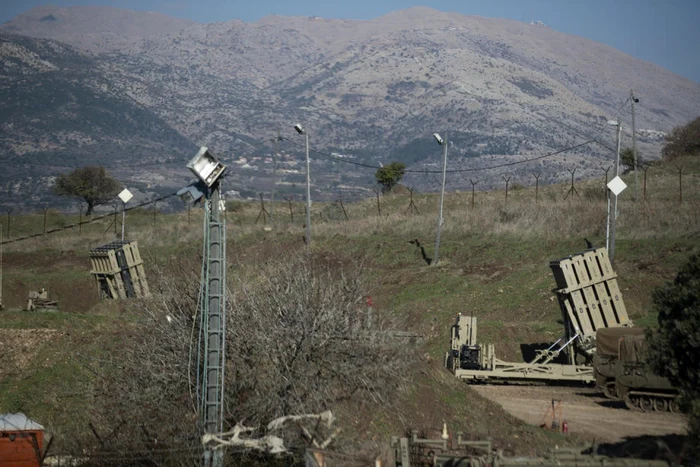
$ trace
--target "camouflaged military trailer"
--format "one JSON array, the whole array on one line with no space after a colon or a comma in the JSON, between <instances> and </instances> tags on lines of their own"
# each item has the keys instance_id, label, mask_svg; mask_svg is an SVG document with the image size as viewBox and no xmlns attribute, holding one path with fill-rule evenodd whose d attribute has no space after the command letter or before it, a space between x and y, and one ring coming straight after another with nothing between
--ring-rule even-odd
<instances>
[{"instance_id":1,"label":"camouflaged military trailer","mask_svg":"<svg viewBox=\"0 0 700 467\"><path fill-rule=\"evenodd\" d=\"M615 389L615 379L621 365L619 358L621 342L626 338L631 336L642 335L644 332L644 328L624 326L626 327L601 328L596 331L596 350L593 361L594 371L597 388L601 390L607 397L616 399L617 395Z\"/></svg>"},{"instance_id":2,"label":"camouflaged military trailer","mask_svg":"<svg viewBox=\"0 0 700 467\"><path fill-rule=\"evenodd\" d=\"M652 411L663 412L667 411L679 412L678 391L672 385L668 379L655 374L645 362L645 355L648 349L644 334L625 337L620 343L619 364L617 368L615 388L617 394L629 409L648 412Z\"/></svg>"}]
</instances>

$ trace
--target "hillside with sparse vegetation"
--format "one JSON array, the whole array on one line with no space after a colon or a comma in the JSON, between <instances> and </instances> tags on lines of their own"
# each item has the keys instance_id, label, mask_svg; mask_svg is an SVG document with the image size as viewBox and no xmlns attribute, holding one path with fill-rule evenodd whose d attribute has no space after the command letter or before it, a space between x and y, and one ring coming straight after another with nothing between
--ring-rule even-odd
<instances>
[{"instance_id":1,"label":"hillside with sparse vegetation","mask_svg":"<svg viewBox=\"0 0 700 467\"><path fill-rule=\"evenodd\" d=\"M444 424L478 438L492 438L496 446L525 456L540 453L555 444L573 445L587 440L548 432L519 421L441 369L452 322L459 311L479 317L479 340L496 344L499 358L519 359L521 343L551 342L561 335L561 314L552 291L555 285L548 261L585 250L585 237L598 247L605 244L606 201L600 179L577 183L578 196L566 197L568 184L534 188L517 187L508 191L476 192L472 207L472 192L447 193L439 264L429 267L415 243L416 238L432 257L438 195L413 194L418 213L409 212L409 193L400 186L380 198L380 216L376 198L345 204L347 220L336 203L314 204L310 269L304 272L303 205L295 202L293 222L286 201L273 205L273 221L257 222L259 204L232 200L227 203L228 274L231 303L230 381L231 401L226 411L227 427L243 420L253 425L289 411L331 408L342 431L328 449L366 457L386 456L388 439L413 427L436 437ZM99 452L112 457L130 450L134 456L152 456L156 437L163 452L177 452L179 464L186 464L197 447L190 381L175 369L187 364L190 322L195 309L201 257L201 208L169 214L140 209L127 213L126 237L139 242L153 298L141 301L98 301L87 250L114 240L111 216L77 228L3 245L3 310L0 324L0 412L21 411L43 424L56 439L51 450L62 453ZM700 249L700 159L686 155L648 170L646 199L632 200L633 174L624 177L630 188L621 195L615 267L630 317L640 326L656 326L651 290L672 278L679 265ZM348 346L341 341L327 343L325 360L303 345L307 366L295 366L283 350L303 331L292 327L304 322L304 308L273 305L279 298L329 311L328 303L343 303L324 327L331 335L346 332L342 317L364 312L366 296L372 296L377 326L415 336L404 341ZM28 292L44 287L59 301L59 313L23 312ZM12 217L12 239L43 230L44 214ZM358 373L339 356L346 353L374 362ZM78 219L51 211L46 215L49 228L68 224ZM685 176L682 201L678 189L678 168L682 164ZM265 310L281 306L278 318L265 319ZM286 394L289 399L255 399L267 394ZM350 371L345 385L334 386L334 378L345 378L343 371ZM305 441L292 435L294 450L301 449ZM294 377L294 386L279 385L280 378ZM169 316L183 327L169 327ZM245 356L255 356L253 367Z\"/></svg>"}]
</instances>

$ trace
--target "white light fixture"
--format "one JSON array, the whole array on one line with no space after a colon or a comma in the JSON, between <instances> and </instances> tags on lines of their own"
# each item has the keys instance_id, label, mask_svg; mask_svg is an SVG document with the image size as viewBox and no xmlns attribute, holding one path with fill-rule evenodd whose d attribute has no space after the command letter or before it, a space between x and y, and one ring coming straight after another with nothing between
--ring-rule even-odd
<instances>
[{"instance_id":1,"label":"white light fixture","mask_svg":"<svg viewBox=\"0 0 700 467\"><path fill-rule=\"evenodd\" d=\"M202 146L199 151L187 165L188 168L203 182L209 187L213 185L225 170L225 166L209 151L207 147Z\"/></svg>"},{"instance_id":2,"label":"white light fixture","mask_svg":"<svg viewBox=\"0 0 700 467\"><path fill-rule=\"evenodd\" d=\"M619 126L619 122L615 120L608 120L607 123L608 125L615 126Z\"/></svg>"},{"instance_id":3,"label":"white light fixture","mask_svg":"<svg viewBox=\"0 0 700 467\"><path fill-rule=\"evenodd\" d=\"M298 133L303 135L305 132L301 124L297 124L293 126L295 127L294 128Z\"/></svg>"},{"instance_id":4,"label":"white light fixture","mask_svg":"<svg viewBox=\"0 0 700 467\"><path fill-rule=\"evenodd\" d=\"M442 137L437 133L434 133L433 136L439 145L443 145L444 141Z\"/></svg>"},{"instance_id":5,"label":"white light fixture","mask_svg":"<svg viewBox=\"0 0 700 467\"><path fill-rule=\"evenodd\" d=\"M181 198L183 202L188 203L195 203L203 197L207 191L207 186L201 181L196 181L187 186L180 189L176 194Z\"/></svg>"}]
</instances>

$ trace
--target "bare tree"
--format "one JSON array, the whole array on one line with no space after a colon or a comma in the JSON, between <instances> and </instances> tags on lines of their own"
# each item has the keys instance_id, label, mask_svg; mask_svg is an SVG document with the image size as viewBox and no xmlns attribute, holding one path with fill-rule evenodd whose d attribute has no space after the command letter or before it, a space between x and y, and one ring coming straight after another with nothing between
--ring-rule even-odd
<instances>
[{"instance_id":1,"label":"bare tree","mask_svg":"<svg viewBox=\"0 0 700 467\"><path fill-rule=\"evenodd\" d=\"M331 410L339 403L358 399L385 402L403 383L405 354L402 341L391 336L386 321L375 315L369 324L365 314L365 291L361 264L351 263L345 265L322 258L313 259L293 255L255 266L231 284L227 353L225 427L233 437L227 443L248 465L265 461L265 453L245 454L256 443L240 437L244 430L250 439L271 440L269 429L251 430L250 426L266 427L270 421L284 417L320 413ZM81 456L88 452L92 463L102 465L190 465L201 461L202 439L196 399L199 280L199 265L179 259L174 263L155 268L151 275L152 297L127 305L125 325L104 347L104 359L84 361L95 375L91 428L94 438L87 450L81 445ZM314 442L296 423L274 432L288 447ZM321 441L332 433L319 433Z\"/></svg>"},{"instance_id":2,"label":"bare tree","mask_svg":"<svg viewBox=\"0 0 700 467\"><path fill-rule=\"evenodd\" d=\"M249 420L259 424L284 415L315 413L330 409L339 402L358 398L384 402L399 388L404 374L402 342L391 337L386 319L374 317L369 324L365 317L367 291L364 286L362 264L345 265L321 261L309 262L305 257L292 256L264 264L252 280L240 281L233 299L229 341L230 382L231 400L228 417L234 420Z\"/></svg>"}]
</instances>

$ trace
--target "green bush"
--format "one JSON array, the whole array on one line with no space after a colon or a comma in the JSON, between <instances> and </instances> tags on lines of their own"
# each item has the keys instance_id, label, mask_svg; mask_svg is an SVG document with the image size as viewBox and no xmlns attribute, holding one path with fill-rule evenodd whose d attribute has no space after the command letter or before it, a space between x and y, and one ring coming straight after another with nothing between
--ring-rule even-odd
<instances>
[{"instance_id":1,"label":"green bush","mask_svg":"<svg viewBox=\"0 0 700 467\"><path fill-rule=\"evenodd\" d=\"M650 351L650 362L657 373L666 377L679 389L683 404L688 413L689 436L694 455L700 458L700 367L697 363L697 358L700 354L700 255L695 254L680 269L674 281L668 283L655 291L652 298L658 315L659 330L649 335Z\"/></svg>"},{"instance_id":2,"label":"green bush","mask_svg":"<svg viewBox=\"0 0 700 467\"><path fill-rule=\"evenodd\" d=\"M695 155L700 154L700 117L683 126L676 127L665 137L665 145L661 152L664 159L671 160L684 155Z\"/></svg>"}]
</instances>

